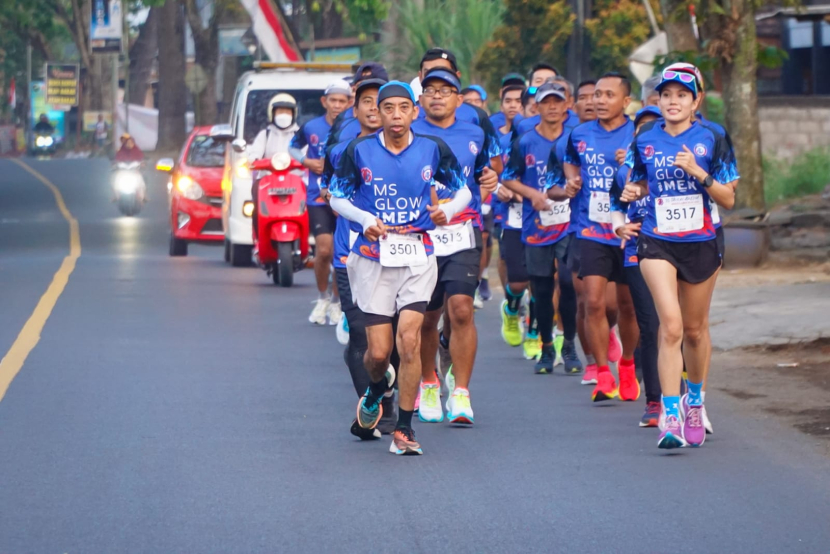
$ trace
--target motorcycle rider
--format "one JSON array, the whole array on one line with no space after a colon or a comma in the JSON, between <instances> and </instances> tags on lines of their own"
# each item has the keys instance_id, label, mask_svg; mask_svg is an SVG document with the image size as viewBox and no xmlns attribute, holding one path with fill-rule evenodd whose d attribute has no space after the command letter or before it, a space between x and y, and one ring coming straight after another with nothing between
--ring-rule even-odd
<instances>
[{"instance_id":1,"label":"motorcycle rider","mask_svg":"<svg viewBox=\"0 0 830 554\"><path fill-rule=\"evenodd\" d=\"M134 140L128 133L123 133L120 138L121 145L114 158L115 171L124 170L118 165L136 162L143 163L145 158L143 152L136 144ZM142 176L137 196L143 202L147 202L146 185ZM117 199L118 193L114 190L113 202ZM134 171L140 174L139 169L133 169L129 171ZM112 185L115 186L115 180Z\"/></svg>"},{"instance_id":2,"label":"motorcycle rider","mask_svg":"<svg viewBox=\"0 0 830 554\"><path fill-rule=\"evenodd\" d=\"M34 127L34 131L39 134L51 134L54 132L54 128L49 121L47 116L44 112L39 116L39 120Z\"/></svg>"},{"instance_id":3,"label":"motorcycle rider","mask_svg":"<svg viewBox=\"0 0 830 554\"><path fill-rule=\"evenodd\" d=\"M279 93L271 98L268 104L268 125L258 133L253 142L247 149L247 159L253 161L272 157L276 154L283 152L288 153L290 141L299 127L296 122L298 113L297 103L294 97L286 93ZM254 207L252 215L252 221L254 237L256 237L258 220L258 192L259 180L264 174L254 175L252 182L251 196Z\"/></svg>"}]
</instances>

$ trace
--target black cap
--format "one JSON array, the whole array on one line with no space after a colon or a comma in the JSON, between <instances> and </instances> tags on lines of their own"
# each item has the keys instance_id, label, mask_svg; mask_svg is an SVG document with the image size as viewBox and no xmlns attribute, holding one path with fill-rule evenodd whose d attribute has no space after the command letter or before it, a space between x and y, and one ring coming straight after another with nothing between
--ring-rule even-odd
<instances>
[{"instance_id":1,"label":"black cap","mask_svg":"<svg viewBox=\"0 0 830 554\"><path fill-rule=\"evenodd\" d=\"M502 78L501 83L501 87L514 86L526 86L526 82L523 76L518 73L509 73Z\"/></svg>"},{"instance_id":2,"label":"black cap","mask_svg":"<svg viewBox=\"0 0 830 554\"><path fill-rule=\"evenodd\" d=\"M461 84L456 74L444 68L434 68L429 70L421 81L422 85L429 80L434 79L442 80L443 81L459 90L461 89Z\"/></svg>"},{"instance_id":3,"label":"black cap","mask_svg":"<svg viewBox=\"0 0 830 554\"><path fill-rule=\"evenodd\" d=\"M420 67L423 67L424 62L440 59L446 59L451 65L453 71L458 71L456 56L448 50L436 47L428 49L422 58L420 63Z\"/></svg>"},{"instance_id":4,"label":"black cap","mask_svg":"<svg viewBox=\"0 0 830 554\"><path fill-rule=\"evenodd\" d=\"M355 101L359 100L362 91L366 88L374 87L379 88L386 84L388 80L381 79L377 79L367 78L358 82L355 89Z\"/></svg>"},{"instance_id":5,"label":"black cap","mask_svg":"<svg viewBox=\"0 0 830 554\"><path fill-rule=\"evenodd\" d=\"M388 73L382 64L378 62L371 61L369 62L365 62L360 65L355 72L351 84L354 85L363 80L368 79L382 79L387 82L389 79ZM364 73L368 73L365 76Z\"/></svg>"}]
</instances>

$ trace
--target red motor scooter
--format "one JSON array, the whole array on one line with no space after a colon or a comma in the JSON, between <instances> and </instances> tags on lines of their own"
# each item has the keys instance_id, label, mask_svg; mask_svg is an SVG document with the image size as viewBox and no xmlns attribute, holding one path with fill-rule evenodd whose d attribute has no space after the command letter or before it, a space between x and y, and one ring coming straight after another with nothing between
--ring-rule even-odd
<instances>
[{"instance_id":1,"label":"red motor scooter","mask_svg":"<svg viewBox=\"0 0 830 554\"><path fill-rule=\"evenodd\" d=\"M309 225L306 202L306 186L301 176L295 170L305 170L302 165L290 157L288 153L279 153L268 159L257 160L250 164L251 170L269 171L272 173L260 179L258 186L257 227L254 239L254 249L257 262L272 278L274 283L284 287L293 286L293 274L301 269L309 253Z\"/></svg>"}]
</instances>

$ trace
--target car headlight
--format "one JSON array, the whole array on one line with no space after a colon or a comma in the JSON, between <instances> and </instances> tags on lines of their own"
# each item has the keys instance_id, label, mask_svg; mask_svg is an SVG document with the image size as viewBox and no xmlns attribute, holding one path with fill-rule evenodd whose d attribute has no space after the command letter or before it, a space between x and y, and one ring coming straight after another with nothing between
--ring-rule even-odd
<instances>
[{"instance_id":1,"label":"car headlight","mask_svg":"<svg viewBox=\"0 0 830 554\"><path fill-rule=\"evenodd\" d=\"M186 198L192 200L200 200L204 195L204 191L200 185L193 179L187 176L181 176L177 181L176 186L180 193Z\"/></svg>"},{"instance_id":2,"label":"car headlight","mask_svg":"<svg viewBox=\"0 0 830 554\"><path fill-rule=\"evenodd\" d=\"M237 163L235 170L236 176L241 179L247 179L251 178L251 172L248 166L248 162L247 158L240 158Z\"/></svg>"},{"instance_id":3,"label":"car headlight","mask_svg":"<svg viewBox=\"0 0 830 554\"><path fill-rule=\"evenodd\" d=\"M254 203L251 201L245 201L243 204L243 209L242 207L243 215L246 217L252 217L254 209Z\"/></svg>"}]
</instances>

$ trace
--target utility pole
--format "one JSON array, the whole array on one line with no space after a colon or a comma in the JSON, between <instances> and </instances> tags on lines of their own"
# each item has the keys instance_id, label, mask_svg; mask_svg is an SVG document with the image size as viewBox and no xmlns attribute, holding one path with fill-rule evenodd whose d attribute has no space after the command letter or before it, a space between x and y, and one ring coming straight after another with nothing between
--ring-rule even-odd
<instances>
[{"instance_id":1,"label":"utility pole","mask_svg":"<svg viewBox=\"0 0 830 554\"><path fill-rule=\"evenodd\" d=\"M31 126L31 122L32 100L31 93L32 89L31 85L32 67L32 47L30 43L27 43L26 55L27 59L26 81L27 91L26 90L27 108L24 120L24 126L26 141L26 148L28 151Z\"/></svg>"},{"instance_id":2,"label":"utility pole","mask_svg":"<svg viewBox=\"0 0 830 554\"><path fill-rule=\"evenodd\" d=\"M115 51L112 55L112 100L113 142L112 140L113 148L113 154L114 156L118 149L118 144L115 135L115 131L118 113L117 114L118 86L118 71L119 53Z\"/></svg>"},{"instance_id":3,"label":"utility pole","mask_svg":"<svg viewBox=\"0 0 830 554\"><path fill-rule=\"evenodd\" d=\"M129 109L130 97L129 93L130 85L130 64L129 51L130 47L129 40L129 29L127 15L128 10L124 9L123 11L123 37L122 41L124 54L125 84L124 93L125 119L125 131L129 133L129 124L130 116Z\"/></svg>"}]
</instances>

